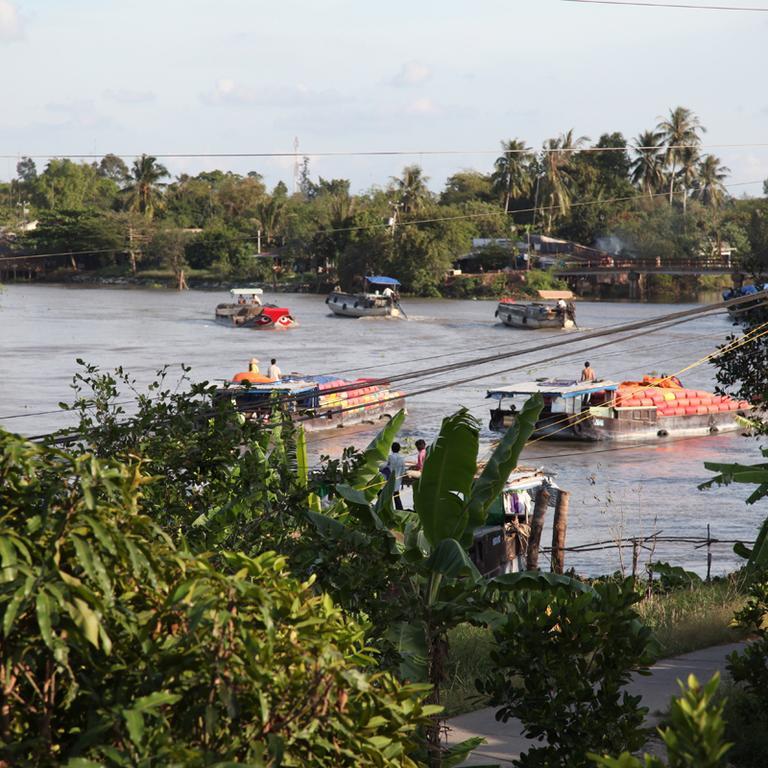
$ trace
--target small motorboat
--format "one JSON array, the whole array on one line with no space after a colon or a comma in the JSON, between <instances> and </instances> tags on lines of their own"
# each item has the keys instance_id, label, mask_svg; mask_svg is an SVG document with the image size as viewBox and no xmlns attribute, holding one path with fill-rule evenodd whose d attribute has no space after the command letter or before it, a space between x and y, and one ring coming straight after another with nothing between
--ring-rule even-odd
<instances>
[{"instance_id":1,"label":"small motorboat","mask_svg":"<svg viewBox=\"0 0 768 768\"><path fill-rule=\"evenodd\" d=\"M514 423L523 401L535 393L543 395L544 407L535 425L534 436L541 438L586 441L628 441L709 435L741 429L738 417L747 416L752 408L750 403L698 390L687 389L674 377L658 378L647 376L638 382L615 382L603 380L581 382L561 379L545 379L489 390L486 397L499 401L497 407L491 410L490 429L503 432Z\"/></svg>"},{"instance_id":2,"label":"small motorboat","mask_svg":"<svg viewBox=\"0 0 768 768\"><path fill-rule=\"evenodd\" d=\"M538 294L541 301L531 302L518 302L513 299L502 299L497 308L495 315L502 323L510 327L526 329L540 329L544 328L561 329L569 329L575 327L575 310L572 291L548 290L539 290Z\"/></svg>"},{"instance_id":3,"label":"small motorboat","mask_svg":"<svg viewBox=\"0 0 768 768\"><path fill-rule=\"evenodd\" d=\"M394 278L383 276L367 276L365 280L364 290L360 293L350 293L334 289L326 299L326 303L334 315L345 317L406 317L399 303L399 281Z\"/></svg>"},{"instance_id":4,"label":"small motorboat","mask_svg":"<svg viewBox=\"0 0 768 768\"><path fill-rule=\"evenodd\" d=\"M272 304L263 304L261 300L262 289L256 288L234 288L229 291L234 301L217 305L215 312L215 320L237 327L246 327L261 330L285 330L299 326L289 309Z\"/></svg>"}]
</instances>

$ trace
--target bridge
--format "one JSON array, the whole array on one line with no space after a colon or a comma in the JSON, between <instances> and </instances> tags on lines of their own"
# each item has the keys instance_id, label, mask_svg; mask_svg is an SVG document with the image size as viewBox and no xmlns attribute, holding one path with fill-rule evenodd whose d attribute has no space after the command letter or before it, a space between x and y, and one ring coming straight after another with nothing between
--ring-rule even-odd
<instances>
[{"instance_id":1,"label":"bridge","mask_svg":"<svg viewBox=\"0 0 768 768\"><path fill-rule=\"evenodd\" d=\"M641 299L645 292L645 282L648 275L690 276L713 275L731 275L736 283L748 273L730 259L710 257L664 259L658 258L627 258L604 255L600 257L570 262L560 267L553 267L552 271L555 275L568 281L571 286L581 279L593 282L628 282L630 298ZM600 281L600 277L613 279Z\"/></svg>"}]
</instances>

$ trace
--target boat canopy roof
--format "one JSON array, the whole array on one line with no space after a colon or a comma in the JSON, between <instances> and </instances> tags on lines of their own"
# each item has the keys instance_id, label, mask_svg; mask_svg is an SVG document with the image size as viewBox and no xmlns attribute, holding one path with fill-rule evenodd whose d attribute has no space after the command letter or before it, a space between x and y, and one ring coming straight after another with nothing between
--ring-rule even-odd
<instances>
[{"instance_id":1,"label":"boat canopy roof","mask_svg":"<svg viewBox=\"0 0 768 768\"><path fill-rule=\"evenodd\" d=\"M568 300L573 298L573 293L569 290L539 290L538 293L539 297L544 300L556 300L561 299Z\"/></svg>"},{"instance_id":2,"label":"boat canopy roof","mask_svg":"<svg viewBox=\"0 0 768 768\"><path fill-rule=\"evenodd\" d=\"M529 382L499 388L487 391L487 397L499 400L522 395L531 395L537 393L555 397L574 398L601 391L612 391L618 389L620 383L609 381L579 382L574 380L554 379Z\"/></svg>"},{"instance_id":3,"label":"boat canopy roof","mask_svg":"<svg viewBox=\"0 0 768 768\"><path fill-rule=\"evenodd\" d=\"M232 296L239 296L262 295L264 291L260 288L233 288L229 291Z\"/></svg>"},{"instance_id":4,"label":"boat canopy roof","mask_svg":"<svg viewBox=\"0 0 768 768\"><path fill-rule=\"evenodd\" d=\"M400 282L396 279L391 277L383 276L368 276L365 278L368 283L384 285L400 285Z\"/></svg>"}]
</instances>

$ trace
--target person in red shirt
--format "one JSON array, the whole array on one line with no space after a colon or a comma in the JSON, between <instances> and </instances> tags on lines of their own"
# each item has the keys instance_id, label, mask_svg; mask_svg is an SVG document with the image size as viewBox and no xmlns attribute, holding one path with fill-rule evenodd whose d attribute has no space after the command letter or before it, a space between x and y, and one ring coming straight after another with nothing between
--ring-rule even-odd
<instances>
[{"instance_id":1,"label":"person in red shirt","mask_svg":"<svg viewBox=\"0 0 768 768\"><path fill-rule=\"evenodd\" d=\"M424 461L426 456L426 443L423 439L419 439L415 441L415 446L417 450L417 460L414 469L420 472L423 470Z\"/></svg>"}]
</instances>

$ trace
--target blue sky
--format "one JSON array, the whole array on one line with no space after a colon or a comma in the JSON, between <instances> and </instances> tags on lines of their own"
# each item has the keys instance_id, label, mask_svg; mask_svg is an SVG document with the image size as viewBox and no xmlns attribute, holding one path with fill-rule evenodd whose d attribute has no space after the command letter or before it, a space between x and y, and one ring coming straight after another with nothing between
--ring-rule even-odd
<instances>
[{"instance_id":1,"label":"blue sky","mask_svg":"<svg viewBox=\"0 0 768 768\"><path fill-rule=\"evenodd\" d=\"M600 6L548 0L395 0L376 4L362 0L216 0L0 0L0 76L2 80L0 155L103 153L291 152L297 136L301 153L379 150L449 150L457 154L375 158L345 157L311 159L312 176L351 178L355 192L385 181L409 162L421 163L436 190L452 172L466 168L489 170L501 139L519 137L538 149L544 139L571 128L596 140L602 132L621 131L629 138L654 125L669 108L681 104L694 110L708 129L704 144L768 143L768 91L764 84L768 52L768 14ZM173 173L219 167L240 172L258 170L270 184L291 179L292 159L164 160ZM767 146L740 149L712 148L732 170L731 182L759 182L768 177ZM16 158L0 161L0 179L14 175ZM732 193L759 192L762 183L733 187Z\"/></svg>"}]
</instances>

